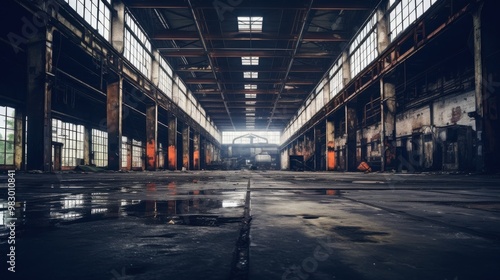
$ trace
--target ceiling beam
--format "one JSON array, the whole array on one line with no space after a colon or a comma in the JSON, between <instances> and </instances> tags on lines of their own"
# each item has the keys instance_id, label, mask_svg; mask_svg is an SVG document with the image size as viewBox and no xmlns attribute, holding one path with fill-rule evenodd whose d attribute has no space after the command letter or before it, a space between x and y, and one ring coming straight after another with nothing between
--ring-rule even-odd
<instances>
[{"instance_id":1,"label":"ceiling beam","mask_svg":"<svg viewBox=\"0 0 500 280\"><path fill-rule=\"evenodd\" d=\"M233 68L227 67L216 67L216 72L252 71L264 73L269 73L282 72L286 71L286 68L282 67L269 68L269 67L258 65L260 66L238 66ZM325 73L327 68L316 66L300 65L296 65L289 71L293 72L314 73ZM192 72L207 73L211 73L212 70L208 67L182 66L174 70L177 72Z\"/></svg>"},{"instance_id":2,"label":"ceiling beam","mask_svg":"<svg viewBox=\"0 0 500 280\"><path fill-rule=\"evenodd\" d=\"M373 8L373 5L368 2L370 1L354 0L337 0L335 1L322 1L314 4L310 9L313 10L331 11L350 10L369 10ZM185 1L177 0L124 0L125 4L130 8L141 9L189 9L190 7ZM238 5L238 9L249 9L292 10L305 10L308 8L304 5L290 5L282 6L280 2L269 1L262 3L258 6L252 5L251 1L244 2ZM210 1L198 1L192 3L192 9L214 9L217 7Z\"/></svg>"},{"instance_id":3,"label":"ceiling beam","mask_svg":"<svg viewBox=\"0 0 500 280\"><path fill-rule=\"evenodd\" d=\"M224 57L226 58L231 57L235 57L237 58L245 56L257 56L263 58L289 57L293 54L287 51L263 50L253 49L255 50L230 50L219 49L215 50L210 50L208 53L210 57L215 58ZM203 57L207 55L207 52L203 49L172 49L158 48L162 56L171 57ZM338 53L326 52L299 52L295 54L295 58L334 58L338 56Z\"/></svg>"},{"instance_id":4,"label":"ceiling beam","mask_svg":"<svg viewBox=\"0 0 500 280\"><path fill-rule=\"evenodd\" d=\"M285 40L296 40L298 36L292 35L282 35L274 33L265 32L259 33L228 32L223 34L207 34L204 36L205 40L210 40L214 41L218 40L231 41L244 41L246 40L259 41L272 40L270 41ZM307 42L345 42L349 40L347 34L340 32L311 32L304 34L302 41ZM151 36L151 40L174 40L195 41L199 40L198 32L177 30L164 30Z\"/></svg>"},{"instance_id":5,"label":"ceiling beam","mask_svg":"<svg viewBox=\"0 0 500 280\"><path fill-rule=\"evenodd\" d=\"M300 80L298 79L288 80L284 82L278 79L247 79L243 80L237 80L225 81L224 84L242 84L246 83L257 84L279 84L283 83L289 85L316 85L318 81L314 80ZM216 80L211 78L192 78L188 79L184 79L184 83L189 84L216 84L220 83ZM218 93L222 93L219 90Z\"/></svg>"}]
</instances>

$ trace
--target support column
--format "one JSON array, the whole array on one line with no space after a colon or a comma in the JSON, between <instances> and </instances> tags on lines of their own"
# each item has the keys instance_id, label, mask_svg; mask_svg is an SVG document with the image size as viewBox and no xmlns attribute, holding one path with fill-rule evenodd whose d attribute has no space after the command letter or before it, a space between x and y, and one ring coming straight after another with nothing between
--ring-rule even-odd
<instances>
[{"instance_id":1,"label":"support column","mask_svg":"<svg viewBox=\"0 0 500 280\"><path fill-rule=\"evenodd\" d=\"M483 134L484 120L483 92L484 88L483 81L483 68L482 45L482 27L481 23L482 19L481 15L483 4L480 4L477 10L473 12L474 47L474 57L475 79L475 94L476 112L475 116L476 134L476 171L481 172L485 170L485 160L484 153L486 150L484 146Z\"/></svg>"},{"instance_id":2,"label":"support column","mask_svg":"<svg viewBox=\"0 0 500 280\"><path fill-rule=\"evenodd\" d=\"M200 135L198 132L194 132L196 133L193 133L193 170L200 170L201 168L201 161L200 157L201 153L200 150L201 146L200 142Z\"/></svg>"},{"instance_id":3,"label":"support column","mask_svg":"<svg viewBox=\"0 0 500 280\"><path fill-rule=\"evenodd\" d=\"M186 170L190 170L190 148L189 150L190 144L190 127L186 125L185 125L182 130L182 143L183 141L182 148L182 158L183 160L182 165Z\"/></svg>"},{"instance_id":4,"label":"support column","mask_svg":"<svg viewBox=\"0 0 500 280\"><path fill-rule=\"evenodd\" d=\"M86 165L90 165L91 163L91 152L92 154L91 146L92 148L91 142L92 144L91 128L87 126L85 126L84 129L84 156L84 164Z\"/></svg>"},{"instance_id":5,"label":"support column","mask_svg":"<svg viewBox=\"0 0 500 280\"><path fill-rule=\"evenodd\" d=\"M395 83L391 82L388 78L382 78L380 81L381 105L381 151L382 155L381 160L381 171L386 171L388 165L392 164L395 157L395 147L394 143L395 139L395 126L396 104L396 90Z\"/></svg>"},{"instance_id":6,"label":"support column","mask_svg":"<svg viewBox=\"0 0 500 280\"><path fill-rule=\"evenodd\" d=\"M27 88L27 102L28 128L28 151L27 170L41 170L45 172L50 172L52 168L52 130L51 107L53 68L52 70L52 53L53 47L52 42L53 32L49 27L45 30L40 32L38 36L29 42L27 48L27 67L28 71Z\"/></svg>"},{"instance_id":7,"label":"support column","mask_svg":"<svg viewBox=\"0 0 500 280\"><path fill-rule=\"evenodd\" d=\"M17 170L21 170L23 166L24 158L24 143L23 139L25 138L24 135L24 115L20 110L16 108L15 111L15 122L14 126L15 130L14 135L14 161L15 169Z\"/></svg>"},{"instance_id":8,"label":"support column","mask_svg":"<svg viewBox=\"0 0 500 280\"><path fill-rule=\"evenodd\" d=\"M334 139L334 133L335 129L334 122L332 121L327 120L326 123L326 138L327 154L326 159L327 171L331 171L335 170L336 164L335 146Z\"/></svg>"},{"instance_id":9,"label":"support column","mask_svg":"<svg viewBox=\"0 0 500 280\"><path fill-rule=\"evenodd\" d=\"M157 153L158 147L157 149L158 127L158 106L155 104L150 104L146 109L146 170L155 171L158 165L157 158Z\"/></svg>"},{"instance_id":10,"label":"support column","mask_svg":"<svg viewBox=\"0 0 500 280\"><path fill-rule=\"evenodd\" d=\"M177 119L174 115L169 117L168 132L168 169L173 171L177 169Z\"/></svg>"},{"instance_id":11,"label":"support column","mask_svg":"<svg viewBox=\"0 0 500 280\"><path fill-rule=\"evenodd\" d=\"M122 120L123 108L122 96L123 90L123 80L121 77L118 82L108 84L107 89L107 122L108 144L108 169L113 170L120 170L121 166L122 150L121 152L122 130L123 118Z\"/></svg>"},{"instance_id":12,"label":"support column","mask_svg":"<svg viewBox=\"0 0 500 280\"><path fill-rule=\"evenodd\" d=\"M356 145L357 147L356 138L357 117L356 110L356 103L350 103L346 105L345 109L346 125L346 132L347 136L346 143L346 155L345 157L347 162L346 165L347 171L357 171L356 152Z\"/></svg>"}]
</instances>

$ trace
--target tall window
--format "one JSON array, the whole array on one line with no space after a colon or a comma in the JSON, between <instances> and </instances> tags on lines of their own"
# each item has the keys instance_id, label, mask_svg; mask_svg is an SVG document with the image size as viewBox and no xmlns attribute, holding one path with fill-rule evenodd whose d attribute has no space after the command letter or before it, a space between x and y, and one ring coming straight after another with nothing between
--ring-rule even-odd
<instances>
[{"instance_id":1,"label":"tall window","mask_svg":"<svg viewBox=\"0 0 500 280\"><path fill-rule=\"evenodd\" d=\"M94 164L99 167L103 167L107 166L108 162L108 136L107 132L101 131L96 129L92 129L92 142L93 162Z\"/></svg>"},{"instance_id":2,"label":"tall window","mask_svg":"<svg viewBox=\"0 0 500 280\"><path fill-rule=\"evenodd\" d=\"M8 107L0 106L0 165L14 165L14 144L15 122L15 109Z\"/></svg>"},{"instance_id":3,"label":"tall window","mask_svg":"<svg viewBox=\"0 0 500 280\"><path fill-rule=\"evenodd\" d=\"M70 7L76 11L82 18L102 35L106 40L110 41L111 29L111 12L109 6L107 6L111 4L111 0L66 0Z\"/></svg>"},{"instance_id":4,"label":"tall window","mask_svg":"<svg viewBox=\"0 0 500 280\"><path fill-rule=\"evenodd\" d=\"M165 59L160 59L159 78L159 89L166 95L170 98L172 99L172 80L173 72L171 68L164 60Z\"/></svg>"},{"instance_id":5,"label":"tall window","mask_svg":"<svg viewBox=\"0 0 500 280\"><path fill-rule=\"evenodd\" d=\"M390 33L391 40L393 40L407 28L412 24L429 9L432 5L439 0L402 0L398 1L394 0L390 0L389 5L391 6L398 2L392 9L389 15L389 19Z\"/></svg>"},{"instance_id":6,"label":"tall window","mask_svg":"<svg viewBox=\"0 0 500 280\"><path fill-rule=\"evenodd\" d=\"M80 164L80 160L84 158L84 128L82 125L78 125L70 123L66 123L56 119L52 119L52 141L59 142L63 144L62 151L62 166L69 167L76 166Z\"/></svg>"},{"instance_id":7,"label":"tall window","mask_svg":"<svg viewBox=\"0 0 500 280\"><path fill-rule=\"evenodd\" d=\"M142 30L132 17L127 13L125 15L125 21L126 25L125 32L124 55L135 67L147 77L150 77L151 59L151 44Z\"/></svg>"},{"instance_id":8,"label":"tall window","mask_svg":"<svg viewBox=\"0 0 500 280\"><path fill-rule=\"evenodd\" d=\"M350 47L350 52L351 56L350 60L351 68L351 77L354 77L373 61L378 55L377 42L377 33L375 28L377 21L377 14L374 14L371 18L356 37Z\"/></svg>"},{"instance_id":9,"label":"tall window","mask_svg":"<svg viewBox=\"0 0 500 280\"><path fill-rule=\"evenodd\" d=\"M121 167L124 168L128 168L128 144L127 142L128 140L126 136L122 136L122 148L121 146L122 160Z\"/></svg>"},{"instance_id":10,"label":"tall window","mask_svg":"<svg viewBox=\"0 0 500 280\"><path fill-rule=\"evenodd\" d=\"M132 139L132 167L135 168L142 168L143 164L142 158L143 150L142 143L143 142Z\"/></svg>"}]
</instances>

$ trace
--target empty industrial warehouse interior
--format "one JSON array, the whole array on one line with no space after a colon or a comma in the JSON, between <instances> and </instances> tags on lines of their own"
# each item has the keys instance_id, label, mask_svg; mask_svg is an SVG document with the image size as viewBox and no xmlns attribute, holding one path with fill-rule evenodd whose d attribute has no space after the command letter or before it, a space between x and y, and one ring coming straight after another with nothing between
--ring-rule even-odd
<instances>
[{"instance_id":1,"label":"empty industrial warehouse interior","mask_svg":"<svg viewBox=\"0 0 500 280\"><path fill-rule=\"evenodd\" d=\"M0 49L0 279L232 279L430 279L435 280L500 279L500 121L498 116L500 80L500 8L496 0L5 0L1 2Z\"/></svg>"}]
</instances>

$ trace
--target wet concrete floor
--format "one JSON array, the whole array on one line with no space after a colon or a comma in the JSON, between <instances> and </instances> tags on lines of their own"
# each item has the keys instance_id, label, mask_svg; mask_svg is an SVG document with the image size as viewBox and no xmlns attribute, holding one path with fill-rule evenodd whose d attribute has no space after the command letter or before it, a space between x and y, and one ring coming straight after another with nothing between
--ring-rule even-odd
<instances>
[{"instance_id":1,"label":"wet concrete floor","mask_svg":"<svg viewBox=\"0 0 500 280\"><path fill-rule=\"evenodd\" d=\"M16 173L15 219L11 219L8 207L8 190L5 182L0 188L0 279L296 279L500 279L500 176L480 176L421 174L294 172L237 171L160 172L31 174ZM15 273L8 271L12 232L7 226L15 221ZM7 174L1 174L0 178L7 183Z\"/></svg>"}]
</instances>

